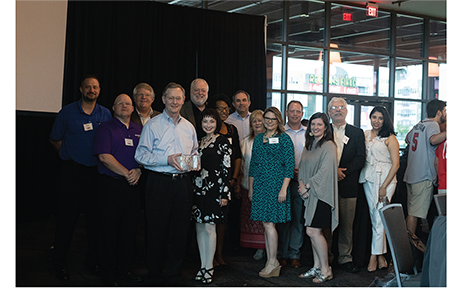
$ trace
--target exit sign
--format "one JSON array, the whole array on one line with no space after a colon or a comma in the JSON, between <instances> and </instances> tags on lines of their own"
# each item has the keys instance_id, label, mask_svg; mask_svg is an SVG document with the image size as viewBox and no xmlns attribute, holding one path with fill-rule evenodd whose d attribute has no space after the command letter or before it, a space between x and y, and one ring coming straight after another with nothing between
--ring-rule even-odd
<instances>
[{"instance_id":1,"label":"exit sign","mask_svg":"<svg viewBox=\"0 0 461 288\"><path fill-rule=\"evenodd\" d=\"M352 21L352 14L350 13L343 13L343 20L346 21Z\"/></svg>"},{"instance_id":2,"label":"exit sign","mask_svg":"<svg viewBox=\"0 0 461 288\"><path fill-rule=\"evenodd\" d=\"M372 17L378 17L378 5L374 4L368 4L366 8L366 15Z\"/></svg>"}]
</instances>

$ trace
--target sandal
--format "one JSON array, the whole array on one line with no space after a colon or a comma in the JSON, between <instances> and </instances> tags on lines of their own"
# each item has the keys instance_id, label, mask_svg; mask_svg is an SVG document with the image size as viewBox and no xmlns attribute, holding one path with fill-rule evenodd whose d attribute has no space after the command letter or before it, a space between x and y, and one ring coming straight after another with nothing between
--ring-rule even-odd
<instances>
[{"instance_id":1,"label":"sandal","mask_svg":"<svg viewBox=\"0 0 461 288\"><path fill-rule=\"evenodd\" d=\"M213 268L209 269L204 269L203 272L204 270L204 275L201 281L202 281L203 284L209 284L211 283L213 278L213 274L209 273L215 269ZM207 274L211 277L206 277L206 275Z\"/></svg>"},{"instance_id":2,"label":"sandal","mask_svg":"<svg viewBox=\"0 0 461 288\"><path fill-rule=\"evenodd\" d=\"M280 273L281 265L279 263L275 264L269 263L268 265L269 265L274 267L269 273L259 272L259 276L265 278L275 277L279 277ZM266 268L265 266L263 269L263 271L265 267Z\"/></svg>"},{"instance_id":3,"label":"sandal","mask_svg":"<svg viewBox=\"0 0 461 288\"><path fill-rule=\"evenodd\" d=\"M204 279L206 269L205 268L201 268L197 273L195 277L195 280L198 281L202 281L203 277Z\"/></svg>"},{"instance_id":4,"label":"sandal","mask_svg":"<svg viewBox=\"0 0 461 288\"><path fill-rule=\"evenodd\" d=\"M383 257L379 257L378 262L379 262L379 264L378 268L381 269L387 269L388 267L388 265L386 259ZM383 261L379 261L379 260L383 259Z\"/></svg>"},{"instance_id":5,"label":"sandal","mask_svg":"<svg viewBox=\"0 0 461 288\"><path fill-rule=\"evenodd\" d=\"M320 267L314 267L312 268L306 272L299 275L298 277L301 278L311 278L315 277L321 273Z\"/></svg>"},{"instance_id":6,"label":"sandal","mask_svg":"<svg viewBox=\"0 0 461 288\"><path fill-rule=\"evenodd\" d=\"M323 283L332 279L333 279L333 274L331 268L330 266L330 268L331 274L327 276L323 275L320 271L320 274L316 276L314 280L313 279L313 283Z\"/></svg>"}]
</instances>

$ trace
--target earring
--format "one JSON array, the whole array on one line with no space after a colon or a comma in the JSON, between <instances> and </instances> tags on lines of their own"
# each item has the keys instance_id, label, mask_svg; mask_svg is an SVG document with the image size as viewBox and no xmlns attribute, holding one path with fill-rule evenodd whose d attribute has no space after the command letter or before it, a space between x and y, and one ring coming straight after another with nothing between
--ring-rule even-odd
<instances>
[{"instance_id":1,"label":"earring","mask_svg":"<svg viewBox=\"0 0 461 288\"><path fill-rule=\"evenodd\" d=\"M311 136L312 138L313 134L312 132L311 132L309 132L309 136Z\"/></svg>"}]
</instances>

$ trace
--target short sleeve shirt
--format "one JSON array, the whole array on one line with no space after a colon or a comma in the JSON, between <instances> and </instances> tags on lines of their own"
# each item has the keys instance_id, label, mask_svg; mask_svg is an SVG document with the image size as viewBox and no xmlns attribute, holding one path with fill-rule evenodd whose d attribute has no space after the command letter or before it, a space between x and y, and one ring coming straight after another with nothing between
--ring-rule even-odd
<instances>
[{"instance_id":1,"label":"short sleeve shirt","mask_svg":"<svg viewBox=\"0 0 461 288\"><path fill-rule=\"evenodd\" d=\"M106 108L98 104L96 104L91 114L89 115L84 112L81 105L81 99L68 105L67 105L61 109L57 116L50 135L50 138L55 141L63 141L59 151L60 158L64 160L72 160L80 164L87 166L97 166L97 159L93 154L93 145L95 132L101 123L108 121L112 118L110 111Z\"/></svg>"},{"instance_id":2,"label":"short sleeve shirt","mask_svg":"<svg viewBox=\"0 0 461 288\"><path fill-rule=\"evenodd\" d=\"M101 124L97 130L95 135L93 152L95 155L102 154L110 154L122 165L127 169L130 170L140 167L134 158L135 152L139 142L139 139L143 126L130 122L128 129L120 120L114 117L111 120ZM120 176L105 166L102 162L98 160L98 173L111 176Z\"/></svg>"},{"instance_id":3,"label":"short sleeve shirt","mask_svg":"<svg viewBox=\"0 0 461 288\"><path fill-rule=\"evenodd\" d=\"M438 145L432 145L430 142L431 137L439 133L440 133L440 128L437 122L430 119L426 118L414 126L407 136L410 142L410 147L408 156L406 172L403 180L409 184L413 184L421 182L424 180L436 181L437 175L434 167L435 151Z\"/></svg>"}]
</instances>

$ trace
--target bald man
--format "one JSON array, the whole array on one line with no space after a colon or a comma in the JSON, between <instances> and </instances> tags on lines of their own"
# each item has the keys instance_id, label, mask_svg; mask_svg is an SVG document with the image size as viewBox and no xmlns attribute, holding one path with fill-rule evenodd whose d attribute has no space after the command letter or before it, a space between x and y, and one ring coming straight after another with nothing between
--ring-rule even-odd
<instances>
[{"instance_id":1,"label":"bald man","mask_svg":"<svg viewBox=\"0 0 461 288\"><path fill-rule=\"evenodd\" d=\"M102 239L100 247L101 275L106 284L110 286L120 286L118 281L140 282L141 278L131 273L132 264L135 258L136 236L138 217L140 213L140 198L137 186L141 173L139 166L134 157L143 126L131 122L130 118L134 109L130 96L121 93L115 100L112 108L114 115L112 119L100 125L96 132L95 137L93 151L98 158L98 171L100 175L98 189L98 202L100 213L100 228Z\"/></svg>"}]
</instances>

